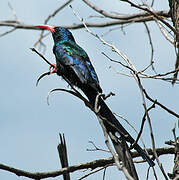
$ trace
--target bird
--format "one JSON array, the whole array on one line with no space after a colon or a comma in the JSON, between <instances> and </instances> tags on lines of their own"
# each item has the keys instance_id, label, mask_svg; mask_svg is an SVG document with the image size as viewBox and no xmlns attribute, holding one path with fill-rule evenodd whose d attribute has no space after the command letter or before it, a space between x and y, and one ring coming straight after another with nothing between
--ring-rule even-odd
<instances>
[{"instance_id":1,"label":"bird","mask_svg":"<svg viewBox=\"0 0 179 180\"><path fill-rule=\"evenodd\" d=\"M56 73L60 76L64 77L74 86L82 90L87 97L92 106L94 107L97 95L102 93L102 89L99 83L98 77L88 55L84 49L77 44L73 35L67 28L58 26L40 25L36 25L35 28L46 30L49 30L51 33L54 41L53 52L56 58L56 64L53 64L51 74ZM139 145L135 141L133 138L116 118L110 109L104 101L100 96L98 102L100 107L99 112L100 115L105 118L108 122L104 121L104 124L107 131L111 133L118 139L117 133L125 139L125 141L129 142L133 147L145 161L147 161L150 167L152 167L156 164L153 161Z\"/></svg>"}]
</instances>

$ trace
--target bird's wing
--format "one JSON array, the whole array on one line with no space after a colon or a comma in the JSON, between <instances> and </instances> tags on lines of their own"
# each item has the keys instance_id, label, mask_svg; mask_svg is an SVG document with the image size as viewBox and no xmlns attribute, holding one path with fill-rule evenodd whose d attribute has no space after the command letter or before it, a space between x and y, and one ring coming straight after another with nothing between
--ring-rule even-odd
<instances>
[{"instance_id":1,"label":"bird's wing","mask_svg":"<svg viewBox=\"0 0 179 180\"><path fill-rule=\"evenodd\" d=\"M64 43L64 48L67 52L70 55L75 58L76 61L75 61L78 65L78 61L82 61L81 62L86 69L86 73L88 70L88 72L93 80L95 80L98 84L99 82L99 81L96 73L93 66L92 65L86 52L79 46L74 42L72 41L68 41ZM82 69L84 69L83 67Z\"/></svg>"},{"instance_id":2,"label":"bird's wing","mask_svg":"<svg viewBox=\"0 0 179 180\"><path fill-rule=\"evenodd\" d=\"M67 66L71 66L71 67L82 83L87 83L97 89L97 91L101 92L101 89L99 85L99 81L96 73L92 65L86 52L79 46L74 42L72 41L67 41L63 43L61 47L56 47L54 52L57 58L58 59L59 59L62 64ZM62 52L63 50L63 54Z\"/></svg>"}]
</instances>

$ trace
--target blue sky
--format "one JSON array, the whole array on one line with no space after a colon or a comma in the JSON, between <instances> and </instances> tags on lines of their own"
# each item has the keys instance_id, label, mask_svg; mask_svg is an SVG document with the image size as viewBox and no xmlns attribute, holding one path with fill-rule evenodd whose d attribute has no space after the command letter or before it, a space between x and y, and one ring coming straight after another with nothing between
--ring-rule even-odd
<instances>
[{"instance_id":1,"label":"blue sky","mask_svg":"<svg viewBox=\"0 0 179 180\"><path fill-rule=\"evenodd\" d=\"M105 157L109 157L109 153L99 152L89 152L85 149L92 147L87 141L94 141L96 145L106 149L102 131L95 116L84 104L74 97L68 94L57 92L51 95L50 100L50 106L46 105L47 92L53 88L68 88L65 82L55 75L52 75L41 80L38 87L35 86L37 78L40 74L48 70L48 65L43 62L44 61L28 49L32 47L39 37L40 32L31 30L16 30L16 31L4 37L0 38L1 56L0 65L0 80L1 84L0 93L0 140L1 144L0 153L0 162L10 166L33 172L56 170L61 167L59 161L56 147L59 141L59 133L65 133L67 143L70 165L94 160ZM104 52L117 60L123 61L122 59L84 30L84 29L72 31L78 44L86 50L96 70L102 87L105 93L113 92L117 95L108 99L107 103L113 111L125 117L139 130L140 124L144 113L140 94L136 83L133 79L117 74L113 69L114 67L117 71L128 73L124 68L108 61L100 52ZM148 65L150 61L150 48L146 31L142 24L132 24L124 28L125 34L119 29L112 32L105 36L104 39L116 45L122 52L126 53L138 70L142 69ZM45 18L64 2L53 0L45 3L41 0L22 1L12 0L9 1L15 10L19 20L27 24L42 24ZM173 47L164 38L154 23L149 23L155 50L155 65L157 72L164 72L173 70L175 62L175 52ZM173 87L169 83L153 80L142 80L143 85L148 91L151 96L173 110L179 113L179 88L177 84ZM178 120L174 117L157 107L150 112L157 147L165 146L164 142L173 138L171 129ZM51 25L57 25L61 26L79 22L69 7L67 7L48 23ZM129 6L116 0L108 4L101 1L95 1L100 7L110 11L116 11L122 13L129 12ZM72 4L74 9L84 18L96 13L79 1L74 1ZM1 1L0 20L13 19L13 15L9 8L6 0ZM51 62L55 62L54 56L52 52L53 41L50 35L43 41L47 44L47 49L45 55ZM106 173L106 180L111 179L115 179L123 176L122 172L118 172L117 167L109 167ZM173 165L173 156L164 156L160 158L166 171L171 173ZM27 179L22 177L18 177L13 174L0 170L0 179ZM147 147L151 147L151 141L149 133L148 124L146 124L144 129L143 138ZM142 165L137 165L137 169L141 177L145 177L147 164ZM102 171L87 178L95 180L101 178L102 180ZM88 172L72 173L72 179L77 179ZM133 136L136 137L134 132L123 120L119 119ZM100 35L110 29L95 29L91 29ZM168 10L167 1L166 4L162 3L163 9ZM6 28L0 27L0 33L5 32ZM159 179L163 179L157 167ZM161 5L156 4L158 10ZM94 19L86 19L90 22Z\"/></svg>"}]
</instances>

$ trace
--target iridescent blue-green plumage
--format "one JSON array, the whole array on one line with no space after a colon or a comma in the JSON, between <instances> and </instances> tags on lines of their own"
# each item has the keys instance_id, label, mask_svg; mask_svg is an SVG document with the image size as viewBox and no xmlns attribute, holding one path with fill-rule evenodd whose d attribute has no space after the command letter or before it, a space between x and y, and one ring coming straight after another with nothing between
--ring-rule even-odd
<instances>
[{"instance_id":1,"label":"iridescent blue-green plumage","mask_svg":"<svg viewBox=\"0 0 179 180\"><path fill-rule=\"evenodd\" d=\"M62 74L70 80L70 82L80 88L84 85L88 85L95 89L98 92L102 92L102 91L99 85L99 81L96 73L92 65L86 52L78 45L76 43L71 33L67 29L60 27L56 27L55 30L56 33L53 33L53 36L55 44L53 50L54 53L56 57L57 67L57 74L62 75Z\"/></svg>"},{"instance_id":2,"label":"iridescent blue-green plumage","mask_svg":"<svg viewBox=\"0 0 179 180\"><path fill-rule=\"evenodd\" d=\"M82 90L88 98L91 104L94 106L96 99L97 94L102 92L97 75L92 65L86 52L78 45L76 43L72 33L65 28L60 27L56 27L53 29L52 27L51 29L54 41L54 46L53 51L56 57L57 74L68 79L71 84L76 86ZM143 158L145 160L149 163L150 166L154 166L155 164L139 145L135 143L135 140L131 136L120 123L113 114L101 97L100 96L98 102L100 107L99 114L105 119L104 124L107 131L112 133L116 137L115 141L111 139L113 143L117 153L121 151L118 145L120 144L118 137L116 136L116 132L120 134L127 141L134 145L133 146ZM113 125L111 127L110 123Z\"/></svg>"}]
</instances>

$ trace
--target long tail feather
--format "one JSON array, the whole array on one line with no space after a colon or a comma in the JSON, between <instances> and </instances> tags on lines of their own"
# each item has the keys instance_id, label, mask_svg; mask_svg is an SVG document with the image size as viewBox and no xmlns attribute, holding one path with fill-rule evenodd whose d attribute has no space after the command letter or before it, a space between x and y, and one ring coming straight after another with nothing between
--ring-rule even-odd
<instances>
[{"instance_id":1,"label":"long tail feather","mask_svg":"<svg viewBox=\"0 0 179 180\"><path fill-rule=\"evenodd\" d=\"M113 126L106 122L106 123L104 122L106 129L114 135L116 136L116 132L118 132L121 136L125 137L125 140L131 144L134 144L134 149L140 154L143 159L147 161L150 166L153 167L155 164L145 152L139 145L135 143L135 141L132 137L120 123L113 114L109 108L103 100L102 98L99 98L99 106L101 107L99 112L102 117L106 118L108 122L110 122ZM95 104L97 92L93 89L89 87L90 88L86 88L82 89L85 94L88 98L90 102L91 102L93 106ZM114 127L115 125L115 129Z\"/></svg>"}]
</instances>

